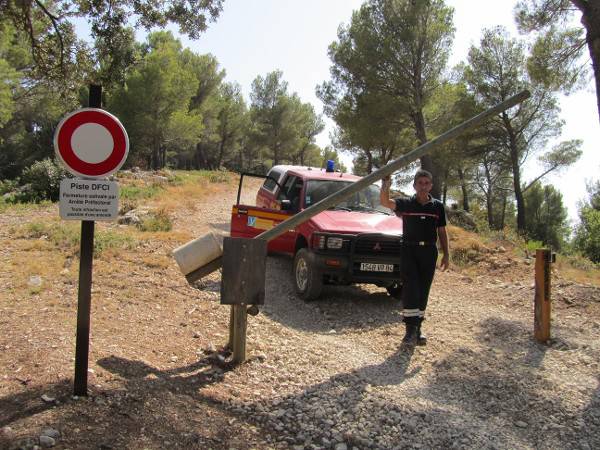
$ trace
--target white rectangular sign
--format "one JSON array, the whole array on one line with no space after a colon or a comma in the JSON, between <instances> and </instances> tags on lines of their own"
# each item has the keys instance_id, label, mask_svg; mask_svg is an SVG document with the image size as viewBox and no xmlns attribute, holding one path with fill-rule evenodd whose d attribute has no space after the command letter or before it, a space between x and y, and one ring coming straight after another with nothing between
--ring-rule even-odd
<instances>
[{"instance_id":1,"label":"white rectangular sign","mask_svg":"<svg viewBox=\"0 0 600 450\"><path fill-rule=\"evenodd\" d=\"M119 194L118 183L109 181L99 180L68 179L62 179L60 186L59 215L62 219L71 220L85 220L89 221L106 220L115 220L118 216L118 204Z\"/></svg>"}]
</instances>

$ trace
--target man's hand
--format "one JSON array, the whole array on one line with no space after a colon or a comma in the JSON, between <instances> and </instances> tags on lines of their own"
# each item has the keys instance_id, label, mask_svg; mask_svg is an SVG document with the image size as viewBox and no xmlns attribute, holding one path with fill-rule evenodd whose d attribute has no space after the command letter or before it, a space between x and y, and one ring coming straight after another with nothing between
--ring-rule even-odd
<instances>
[{"instance_id":1,"label":"man's hand","mask_svg":"<svg viewBox=\"0 0 600 450\"><path fill-rule=\"evenodd\" d=\"M449 259L449 255L446 253L444 253L442 257L440 264L439 268L440 266L441 271L446 271L449 267L450 264Z\"/></svg>"},{"instance_id":2,"label":"man's hand","mask_svg":"<svg viewBox=\"0 0 600 450\"><path fill-rule=\"evenodd\" d=\"M396 203L388 197L391 195L389 191L391 186L391 176L386 177L382 178L382 185L380 191L380 201L381 205L390 209L394 211L396 207Z\"/></svg>"}]
</instances>

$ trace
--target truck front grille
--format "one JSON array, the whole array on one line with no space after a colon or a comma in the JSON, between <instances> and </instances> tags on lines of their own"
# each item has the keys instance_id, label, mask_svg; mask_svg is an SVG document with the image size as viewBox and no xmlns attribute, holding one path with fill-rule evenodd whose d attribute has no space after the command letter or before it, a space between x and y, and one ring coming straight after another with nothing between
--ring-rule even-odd
<instances>
[{"instance_id":1,"label":"truck front grille","mask_svg":"<svg viewBox=\"0 0 600 450\"><path fill-rule=\"evenodd\" d=\"M356 237L354 249L355 254L376 256L377 255L392 255L399 256L402 243L402 238L398 236L372 235L359 236Z\"/></svg>"}]
</instances>

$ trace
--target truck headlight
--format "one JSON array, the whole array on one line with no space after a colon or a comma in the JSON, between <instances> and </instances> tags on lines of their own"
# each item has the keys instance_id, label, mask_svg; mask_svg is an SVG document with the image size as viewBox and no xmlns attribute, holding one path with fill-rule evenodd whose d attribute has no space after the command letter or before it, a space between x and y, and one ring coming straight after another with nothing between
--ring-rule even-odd
<instances>
[{"instance_id":1,"label":"truck headlight","mask_svg":"<svg viewBox=\"0 0 600 450\"><path fill-rule=\"evenodd\" d=\"M327 248L332 249L341 249L343 245L343 241L342 238L338 237L329 237L327 240Z\"/></svg>"}]
</instances>

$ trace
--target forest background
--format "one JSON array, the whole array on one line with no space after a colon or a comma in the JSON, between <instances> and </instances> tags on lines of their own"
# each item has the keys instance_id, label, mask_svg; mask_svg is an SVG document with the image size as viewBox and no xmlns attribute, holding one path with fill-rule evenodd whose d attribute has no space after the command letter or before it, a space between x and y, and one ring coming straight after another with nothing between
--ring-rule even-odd
<instances>
[{"instance_id":1,"label":"forest background","mask_svg":"<svg viewBox=\"0 0 600 450\"><path fill-rule=\"evenodd\" d=\"M329 146L316 143L326 123L317 106L302 99L277 68L254 77L248 99L239 83L227 80L225 70L215 56L191 50L172 30L178 30L185 39L198 39L212 21L218 20L226 4L221 0L143 4L126 0L92 3L66 0L14 2L0 1L0 147L0 190L4 203L56 199L58 182L65 174L53 161L52 134L63 114L86 105L89 82L103 85L103 106L120 118L128 131L132 145L126 166L147 169L221 169L264 172L273 164L287 163L322 167L325 160L351 161L355 174L366 174L484 109L525 88L532 92L532 99L418 162L434 174L435 192L448 206L472 213L481 227L497 230L513 228L526 237L564 251L581 253L598 263L600 259L600 180L582 180L588 190L578 207L578 223L572 233L560 188L544 183L547 176L575 164L582 154L582 139L560 139L564 123L560 116L559 95L598 86L600 57L599 0L525 0L515 3L514 18L520 35L500 25L482 29L479 41L472 41L464 61L449 66L456 31L454 7L441 0L370 0L358 4L340 26L329 47L330 75L315 87L326 117L334 123ZM396 178L397 186L404 185L412 167ZM84 21L90 36L80 36ZM141 40L136 30L145 30ZM268 46L255 50L268 52Z\"/></svg>"}]
</instances>

